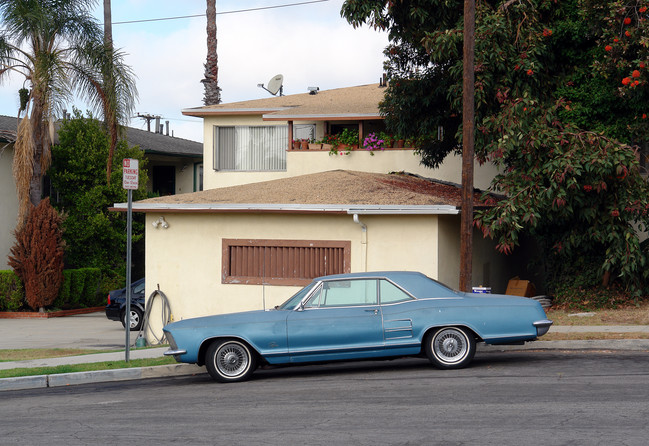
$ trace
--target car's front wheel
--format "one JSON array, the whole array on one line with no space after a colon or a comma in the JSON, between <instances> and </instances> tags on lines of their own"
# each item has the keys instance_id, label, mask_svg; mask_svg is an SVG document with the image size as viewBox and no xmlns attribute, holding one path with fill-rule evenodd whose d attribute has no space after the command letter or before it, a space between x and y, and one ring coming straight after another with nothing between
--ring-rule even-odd
<instances>
[{"instance_id":1,"label":"car's front wheel","mask_svg":"<svg viewBox=\"0 0 649 446\"><path fill-rule=\"evenodd\" d=\"M474 336L464 328L456 327L444 327L428 334L425 341L425 351L428 358L436 367L444 369L453 369L462 368L468 365L474 357L476 346L476 342Z\"/></svg>"},{"instance_id":2,"label":"car's front wheel","mask_svg":"<svg viewBox=\"0 0 649 446\"><path fill-rule=\"evenodd\" d=\"M130 331L138 331L141 329L143 321L143 312L138 308L135 307L131 308L129 321ZM126 328L126 312L124 311L121 318L122 324Z\"/></svg>"},{"instance_id":3,"label":"car's front wheel","mask_svg":"<svg viewBox=\"0 0 649 446\"><path fill-rule=\"evenodd\" d=\"M206 353L206 368L213 379L220 382L234 382L243 381L249 378L256 368L256 356L246 344L236 340L219 340L212 343L209 347Z\"/></svg>"}]
</instances>

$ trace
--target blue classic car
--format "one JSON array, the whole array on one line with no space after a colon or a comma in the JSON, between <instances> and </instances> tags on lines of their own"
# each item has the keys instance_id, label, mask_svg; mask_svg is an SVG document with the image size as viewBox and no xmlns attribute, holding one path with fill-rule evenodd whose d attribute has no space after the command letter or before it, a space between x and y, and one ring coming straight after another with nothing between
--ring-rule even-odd
<instances>
[{"instance_id":1,"label":"blue classic car","mask_svg":"<svg viewBox=\"0 0 649 446\"><path fill-rule=\"evenodd\" d=\"M319 277L284 303L272 309L210 316L183 320L169 324L163 329L171 348L164 354L174 356L178 362L204 364L215 381L232 382L246 380L259 365L292 364L424 355L438 368L449 369L465 367L474 357L477 341L492 344L511 344L532 341L545 334L552 324L537 301L521 297L457 292L418 272L394 272L357 273Z\"/></svg>"}]
</instances>

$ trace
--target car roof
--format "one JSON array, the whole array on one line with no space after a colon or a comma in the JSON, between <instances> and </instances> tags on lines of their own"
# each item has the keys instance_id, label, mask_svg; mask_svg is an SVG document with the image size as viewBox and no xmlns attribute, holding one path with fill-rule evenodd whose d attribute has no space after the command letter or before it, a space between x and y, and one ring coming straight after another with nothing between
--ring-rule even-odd
<instances>
[{"instance_id":1,"label":"car roof","mask_svg":"<svg viewBox=\"0 0 649 446\"><path fill-rule=\"evenodd\" d=\"M386 278L398 281L409 278L412 278L416 276L422 277L426 277L425 275L419 272L411 271L378 271L374 272L361 272L341 274L329 275L318 277L314 279L315 281L326 280L332 280L354 278Z\"/></svg>"},{"instance_id":2,"label":"car roof","mask_svg":"<svg viewBox=\"0 0 649 446\"><path fill-rule=\"evenodd\" d=\"M314 279L314 282L332 280L357 279L363 278L372 279L388 279L397 284L404 289L417 298L436 297L446 296L461 297L460 295L445 285L419 272L411 271L380 271L376 272L362 272L322 276Z\"/></svg>"}]
</instances>

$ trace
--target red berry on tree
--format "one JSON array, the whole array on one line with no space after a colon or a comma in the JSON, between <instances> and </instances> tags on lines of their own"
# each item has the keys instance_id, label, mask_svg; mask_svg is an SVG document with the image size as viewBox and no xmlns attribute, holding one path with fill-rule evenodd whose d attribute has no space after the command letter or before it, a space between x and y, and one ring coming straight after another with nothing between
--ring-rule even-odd
<instances>
[{"instance_id":1,"label":"red berry on tree","mask_svg":"<svg viewBox=\"0 0 649 446\"><path fill-rule=\"evenodd\" d=\"M627 25L631 24L631 18L628 17L624 19L624 24Z\"/></svg>"},{"instance_id":2,"label":"red berry on tree","mask_svg":"<svg viewBox=\"0 0 649 446\"><path fill-rule=\"evenodd\" d=\"M632 73L632 77L635 78L639 78L641 74L639 70L634 70Z\"/></svg>"}]
</instances>

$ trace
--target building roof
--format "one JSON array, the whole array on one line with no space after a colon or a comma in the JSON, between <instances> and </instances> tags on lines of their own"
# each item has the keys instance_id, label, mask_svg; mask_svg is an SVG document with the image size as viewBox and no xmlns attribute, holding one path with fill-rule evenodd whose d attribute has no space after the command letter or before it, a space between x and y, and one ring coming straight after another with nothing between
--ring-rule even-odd
<instances>
[{"instance_id":1,"label":"building roof","mask_svg":"<svg viewBox=\"0 0 649 446\"><path fill-rule=\"evenodd\" d=\"M133 204L133 210L144 212L267 212L389 214L458 214L461 206L461 186L454 184L441 182L405 173L382 174L341 170L330 171L292 177L269 181L207 190L198 192L153 198L139 201ZM475 198L476 207L485 205L480 200L480 192L476 191ZM121 203L114 206L121 211L127 204Z\"/></svg>"},{"instance_id":2,"label":"building roof","mask_svg":"<svg viewBox=\"0 0 649 446\"><path fill-rule=\"evenodd\" d=\"M200 117L224 115L257 115L262 114L264 120L307 120L382 119L379 109L379 102L384 98L385 88L377 84L319 91L316 95L308 93L274 97L238 102L185 109L181 112L185 115Z\"/></svg>"},{"instance_id":3,"label":"building roof","mask_svg":"<svg viewBox=\"0 0 649 446\"><path fill-rule=\"evenodd\" d=\"M130 127L126 127L126 139L131 147L137 145L148 154L159 154L184 157L203 157L203 144L199 142L184 139L165 135L166 134L150 132Z\"/></svg>"},{"instance_id":4,"label":"building roof","mask_svg":"<svg viewBox=\"0 0 649 446\"><path fill-rule=\"evenodd\" d=\"M174 137L159 133L155 133L130 127L126 127L126 139L130 147L137 145L148 154L159 154L171 156L190 157L202 158L203 154L203 144L199 142ZM0 141L7 142L11 142L15 141L18 118L0 115Z\"/></svg>"},{"instance_id":5,"label":"building roof","mask_svg":"<svg viewBox=\"0 0 649 446\"><path fill-rule=\"evenodd\" d=\"M17 118L8 116L0 115L0 142L15 142L16 138L17 126L18 121Z\"/></svg>"}]
</instances>

